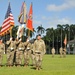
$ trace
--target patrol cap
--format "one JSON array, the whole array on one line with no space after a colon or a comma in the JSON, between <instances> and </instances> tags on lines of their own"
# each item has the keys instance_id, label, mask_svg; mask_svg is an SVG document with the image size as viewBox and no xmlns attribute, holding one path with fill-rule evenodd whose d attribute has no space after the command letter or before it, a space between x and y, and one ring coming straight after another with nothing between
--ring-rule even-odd
<instances>
[{"instance_id":1,"label":"patrol cap","mask_svg":"<svg viewBox=\"0 0 75 75\"><path fill-rule=\"evenodd\" d=\"M37 37L42 35L40 34L38 34Z\"/></svg>"},{"instance_id":2,"label":"patrol cap","mask_svg":"<svg viewBox=\"0 0 75 75\"><path fill-rule=\"evenodd\" d=\"M35 39L33 39L28 42L33 43L34 43Z\"/></svg>"},{"instance_id":3,"label":"patrol cap","mask_svg":"<svg viewBox=\"0 0 75 75\"><path fill-rule=\"evenodd\" d=\"M41 36L41 34L37 34L39 35L36 35L36 39L38 36Z\"/></svg>"},{"instance_id":4,"label":"patrol cap","mask_svg":"<svg viewBox=\"0 0 75 75\"><path fill-rule=\"evenodd\" d=\"M28 39L28 36L26 36L26 39Z\"/></svg>"},{"instance_id":5,"label":"patrol cap","mask_svg":"<svg viewBox=\"0 0 75 75\"><path fill-rule=\"evenodd\" d=\"M1 40L3 41L3 39L0 39Z\"/></svg>"},{"instance_id":6,"label":"patrol cap","mask_svg":"<svg viewBox=\"0 0 75 75\"><path fill-rule=\"evenodd\" d=\"M3 38L1 36L0 39L1 40L3 41Z\"/></svg>"}]
</instances>

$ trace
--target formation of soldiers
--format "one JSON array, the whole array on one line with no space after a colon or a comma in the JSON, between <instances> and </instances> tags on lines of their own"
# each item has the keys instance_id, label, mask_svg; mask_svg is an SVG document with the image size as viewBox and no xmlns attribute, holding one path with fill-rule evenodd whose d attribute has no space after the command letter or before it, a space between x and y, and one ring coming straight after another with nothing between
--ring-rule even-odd
<instances>
[{"instance_id":1,"label":"formation of soldiers","mask_svg":"<svg viewBox=\"0 0 75 75\"><path fill-rule=\"evenodd\" d=\"M66 57L66 47L62 48L61 46L59 50L60 55L61 59L63 57ZM55 54L55 48L53 47L51 51L52 55L53 58Z\"/></svg>"},{"instance_id":2,"label":"formation of soldiers","mask_svg":"<svg viewBox=\"0 0 75 75\"><path fill-rule=\"evenodd\" d=\"M64 47L63 49L62 46L59 50L60 54L60 57L66 57L66 48Z\"/></svg>"},{"instance_id":3,"label":"formation of soldiers","mask_svg":"<svg viewBox=\"0 0 75 75\"><path fill-rule=\"evenodd\" d=\"M24 41L23 43L21 38L19 39L15 38L17 39L13 40L12 36L9 41L6 42L7 46L8 46L6 51L7 59L7 64L5 64L9 67L13 66L13 65L17 66L21 66L22 65L22 61L24 57L24 66L28 66L30 62L29 59L31 58L32 59L32 63L33 67L35 67L36 70L40 70L41 68L43 56L46 52L46 49L44 41L41 39L41 35L39 35L41 34L37 35L37 37L35 41L33 40L29 41L29 38L27 38L25 42ZM3 53L6 52L4 50L6 49L4 48L5 46L3 42L2 41L1 39L0 42L0 66L2 66Z\"/></svg>"}]
</instances>

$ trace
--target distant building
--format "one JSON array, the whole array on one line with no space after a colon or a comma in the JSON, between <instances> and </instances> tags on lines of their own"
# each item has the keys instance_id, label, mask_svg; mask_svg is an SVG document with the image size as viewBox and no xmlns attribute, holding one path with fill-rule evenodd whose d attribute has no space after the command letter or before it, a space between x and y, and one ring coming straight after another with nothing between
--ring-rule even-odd
<instances>
[{"instance_id":1,"label":"distant building","mask_svg":"<svg viewBox=\"0 0 75 75\"><path fill-rule=\"evenodd\" d=\"M70 54L75 54L75 39L70 41L69 41L67 45L67 53Z\"/></svg>"}]
</instances>

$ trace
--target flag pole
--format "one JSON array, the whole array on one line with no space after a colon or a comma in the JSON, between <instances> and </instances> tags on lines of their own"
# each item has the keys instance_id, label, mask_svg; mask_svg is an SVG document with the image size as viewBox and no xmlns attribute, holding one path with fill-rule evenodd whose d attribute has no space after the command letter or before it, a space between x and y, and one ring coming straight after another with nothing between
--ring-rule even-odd
<instances>
[{"instance_id":1,"label":"flag pole","mask_svg":"<svg viewBox=\"0 0 75 75\"><path fill-rule=\"evenodd\" d=\"M10 30L10 37L12 37L12 27Z\"/></svg>"},{"instance_id":2,"label":"flag pole","mask_svg":"<svg viewBox=\"0 0 75 75\"><path fill-rule=\"evenodd\" d=\"M10 30L10 37L12 37L12 27ZM8 0L8 4L10 1L11 0Z\"/></svg>"},{"instance_id":3,"label":"flag pole","mask_svg":"<svg viewBox=\"0 0 75 75\"><path fill-rule=\"evenodd\" d=\"M28 30L28 36L30 39L30 30Z\"/></svg>"}]
</instances>

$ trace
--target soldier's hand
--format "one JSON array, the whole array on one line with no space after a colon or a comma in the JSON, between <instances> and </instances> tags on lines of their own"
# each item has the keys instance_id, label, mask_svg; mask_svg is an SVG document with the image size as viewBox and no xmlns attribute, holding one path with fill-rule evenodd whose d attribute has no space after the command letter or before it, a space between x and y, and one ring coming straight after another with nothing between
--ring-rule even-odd
<instances>
[{"instance_id":1,"label":"soldier's hand","mask_svg":"<svg viewBox=\"0 0 75 75\"><path fill-rule=\"evenodd\" d=\"M12 37L11 36L10 41L12 41Z\"/></svg>"},{"instance_id":2,"label":"soldier's hand","mask_svg":"<svg viewBox=\"0 0 75 75\"><path fill-rule=\"evenodd\" d=\"M19 39L20 42L22 39Z\"/></svg>"},{"instance_id":3,"label":"soldier's hand","mask_svg":"<svg viewBox=\"0 0 75 75\"><path fill-rule=\"evenodd\" d=\"M35 54L35 52L33 51L34 56Z\"/></svg>"},{"instance_id":4,"label":"soldier's hand","mask_svg":"<svg viewBox=\"0 0 75 75\"><path fill-rule=\"evenodd\" d=\"M29 39L27 39L27 42L29 42Z\"/></svg>"}]
</instances>

